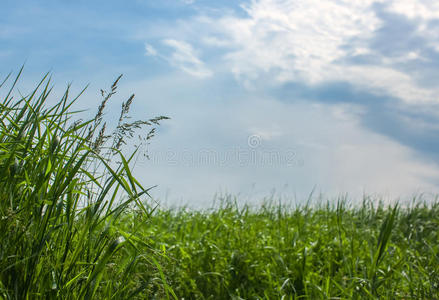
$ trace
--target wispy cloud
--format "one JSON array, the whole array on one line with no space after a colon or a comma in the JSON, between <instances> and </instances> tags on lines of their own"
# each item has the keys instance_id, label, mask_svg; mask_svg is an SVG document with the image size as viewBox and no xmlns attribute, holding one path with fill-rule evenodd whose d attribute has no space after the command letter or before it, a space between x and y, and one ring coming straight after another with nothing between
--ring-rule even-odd
<instances>
[{"instance_id":1,"label":"wispy cloud","mask_svg":"<svg viewBox=\"0 0 439 300\"><path fill-rule=\"evenodd\" d=\"M163 41L165 45L167 45L175 50L169 58L169 61L174 65L191 75L202 78L209 77L213 74L212 73L197 56L195 51L193 47L189 43L172 39L168 39Z\"/></svg>"},{"instance_id":2,"label":"wispy cloud","mask_svg":"<svg viewBox=\"0 0 439 300\"><path fill-rule=\"evenodd\" d=\"M211 70L207 68L203 61L198 57L195 49L187 42L174 39L162 39L162 44L172 50L167 49L159 53L157 49L146 42L145 47L146 55L151 56L157 56L165 60L173 66L195 77L202 78L207 78L212 76L213 74Z\"/></svg>"},{"instance_id":3,"label":"wispy cloud","mask_svg":"<svg viewBox=\"0 0 439 300\"><path fill-rule=\"evenodd\" d=\"M145 43L145 49L146 53L144 53L148 56L157 56L158 54L157 50L151 45L147 43Z\"/></svg>"}]
</instances>

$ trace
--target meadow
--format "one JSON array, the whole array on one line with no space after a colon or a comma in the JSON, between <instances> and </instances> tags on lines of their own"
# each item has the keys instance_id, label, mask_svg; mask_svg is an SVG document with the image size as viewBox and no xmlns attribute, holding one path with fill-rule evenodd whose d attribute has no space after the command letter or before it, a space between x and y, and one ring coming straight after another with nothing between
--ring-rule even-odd
<instances>
[{"instance_id":1,"label":"meadow","mask_svg":"<svg viewBox=\"0 0 439 300\"><path fill-rule=\"evenodd\" d=\"M315 202L309 201L302 205L288 204L269 199L259 207L238 205L239 199L229 196L222 197L218 205L206 210L193 210L184 208L164 209L148 195L149 187L145 187L131 174L140 148L129 151L130 140L141 129L146 132L137 145L147 144L154 135L156 126L168 118L162 116L133 122L128 115L135 95L123 102L118 120L115 124L105 122L105 109L108 101L113 101L120 77L113 83L108 91L101 91L102 100L96 114L89 120L81 120L72 108L80 95L71 96L69 87L56 104L48 105L52 83L46 74L30 94L22 95L17 88L21 72L13 79L10 75L0 85L3 92L0 107L0 299L379 299L439 299L439 203L415 199L409 206L389 205L377 200L365 197L362 203L354 205L346 198Z\"/></svg>"}]
</instances>

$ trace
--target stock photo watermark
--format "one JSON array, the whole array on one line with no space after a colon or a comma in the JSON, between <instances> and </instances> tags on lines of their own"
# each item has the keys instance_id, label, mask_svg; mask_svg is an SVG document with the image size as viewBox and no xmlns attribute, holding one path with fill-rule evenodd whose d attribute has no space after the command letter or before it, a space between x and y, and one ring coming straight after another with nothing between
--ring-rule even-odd
<instances>
[{"instance_id":1,"label":"stock photo watermark","mask_svg":"<svg viewBox=\"0 0 439 300\"><path fill-rule=\"evenodd\" d=\"M242 167L251 166L269 166L300 167L304 166L304 160L298 156L297 151L293 148L272 148L262 147L263 139L258 135L250 135L247 139L247 146L242 146L232 147L220 150L215 148L185 149L178 150L170 149L163 151L148 151L148 160L150 163L157 164L193 166L216 166L223 167L237 165Z\"/></svg>"}]
</instances>

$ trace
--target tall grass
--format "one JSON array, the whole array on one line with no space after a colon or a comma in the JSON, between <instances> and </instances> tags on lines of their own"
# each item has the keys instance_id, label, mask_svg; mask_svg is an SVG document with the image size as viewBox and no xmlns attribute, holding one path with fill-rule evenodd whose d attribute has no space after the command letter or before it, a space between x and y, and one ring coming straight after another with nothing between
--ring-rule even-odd
<instances>
[{"instance_id":1,"label":"tall grass","mask_svg":"<svg viewBox=\"0 0 439 300\"><path fill-rule=\"evenodd\" d=\"M55 105L46 107L47 100L51 93L50 79L46 75L29 95L22 96L15 90L21 74L21 70L0 104L0 298L11 299L108 299L128 299L147 291L149 295L169 295L169 289L160 274L156 257L158 253L136 236L136 229L120 231L118 223L121 215L134 206L149 215L149 207L142 197L147 196L149 192L131 175L130 162L134 156L125 157L120 150L125 138L131 136L136 128L158 124L164 117L155 118L147 121L125 122L133 96L123 103L121 115L114 133L110 136L105 133L106 124L102 124L103 111L108 100L115 94L119 77L111 87L111 92L102 92L103 100L95 117L87 121L75 121L76 114L70 109L78 97L70 99L70 87ZM112 136L113 140L111 147L105 147ZM137 274L137 268L143 268L144 274ZM115 157L119 159L120 163L111 164ZM1 85L5 89L6 79ZM152 129L147 138L153 135Z\"/></svg>"}]
</instances>

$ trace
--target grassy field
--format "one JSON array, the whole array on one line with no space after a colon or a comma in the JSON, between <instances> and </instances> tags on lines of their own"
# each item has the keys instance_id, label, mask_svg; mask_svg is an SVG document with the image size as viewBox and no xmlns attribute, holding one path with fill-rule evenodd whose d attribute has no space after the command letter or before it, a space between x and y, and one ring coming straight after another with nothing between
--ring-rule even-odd
<instances>
[{"instance_id":1,"label":"grassy field","mask_svg":"<svg viewBox=\"0 0 439 300\"><path fill-rule=\"evenodd\" d=\"M345 200L303 206L281 205L272 201L256 208L238 206L233 198L225 198L217 208L201 211L182 209L162 209L149 197L148 192L132 175L131 171L138 152L123 154L124 145L140 128L149 128L140 142L147 143L154 134L154 129L165 117L130 122L129 112L134 96L123 102L119 120L114 124L104 122L105 105L116 92L119 77L107 92L102 90L102 101L94 118L77 122L77 115L71 108L76 98L71 99L69 89L53 107L46 104L51 91L49 80L45 76L32 93L22 96L16 88L18 76L1 83L3 94L0 107L0 299L299 299L439 299L439 206L436 202L427 204L416 201L408 207L388 206L366 198L361 205L352 206Z\"/></svg>"},{"instance_id":2,"label":"grassy field","mask_svg":"<svg viewBox=\"0 0 439 300\"><path fill-rule=\"evenodd\" d=\"M178 296L187 299L363 299L385 298L390 299L437 299L439 295L439 282L438 205L417 205L407 209L386 209L381 205L374 207L373 202L365 201L361 207L347 209L343 201L333 204L291 208L268 204L259 209L237 208L232 201L225 201L222 207L204 213L184 210L160 211L139 226L141 235L148 238L149 243L167 255L168 259L161 263L167 274L168 282ZM136 224L136 217L130 217L131 223Z\"/></svg>"}]
</instances>

